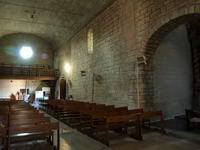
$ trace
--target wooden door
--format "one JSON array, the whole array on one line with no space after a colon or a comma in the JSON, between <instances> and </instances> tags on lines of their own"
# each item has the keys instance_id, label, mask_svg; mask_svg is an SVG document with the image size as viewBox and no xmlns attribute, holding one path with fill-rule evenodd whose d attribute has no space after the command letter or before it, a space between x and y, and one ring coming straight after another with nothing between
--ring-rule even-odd
<instances>
[{"instance_id":1,"label":"wooden door","mask_svg":"<svg viewBox=\"0 0 200 150\"><path fill-rule=\"evenodd\" d=\"M66 80L65 79L61 79L60 82L60 99L66 99Z\"/></svg>"}]
</instances>

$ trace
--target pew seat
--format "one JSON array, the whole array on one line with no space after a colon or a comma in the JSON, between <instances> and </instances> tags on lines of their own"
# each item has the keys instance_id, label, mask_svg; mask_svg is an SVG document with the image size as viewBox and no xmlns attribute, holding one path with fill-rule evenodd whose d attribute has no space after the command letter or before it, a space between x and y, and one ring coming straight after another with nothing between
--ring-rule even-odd
<instances>
[{"instance_id":1,"label":"pew seat","mask_svg":"<svg viewBox=\"0 0 200 150\"><path fill-rule=\"evenodd\" d=\"M6 112L6 113L0 111L0 118L6 118L4 122L2 123L3 125L0 124L0 135L2 139L4 145L4 149L19 149L20 145L24 145L25 149L27 149L28 143L32 142L33 143L39 140L46 141L47 146L40 148L36 145L38 148L36 149L41 149L41 150L45 149L50 150L59 150L60 141L59 138L59 124L57 123L52 123L48 117L45 117L45 115L25 102L20 102L10 103L6 102L8 108ZM55 144L54 135L55 131L57 131L57 141Z\"/></svg>"},{"instance_id":2,"label":"pew seat","mask_svg":"<svg viewBox=\"0 0 200 150\"><path fill-rule=\"evenodd\" d=\"M185 109L186 115L187 129L190 130L196 128L200 128L200 112L198 111L191 110L187 109L186 111Z\"/></svg>"}]
</instances>

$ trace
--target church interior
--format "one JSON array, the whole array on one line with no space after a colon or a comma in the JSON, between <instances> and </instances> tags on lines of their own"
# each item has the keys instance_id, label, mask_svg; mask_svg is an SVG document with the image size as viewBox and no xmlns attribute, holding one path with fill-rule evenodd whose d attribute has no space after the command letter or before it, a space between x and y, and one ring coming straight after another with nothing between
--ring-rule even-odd
<instances>
[{"instance_id":1,"label":"church interior","mask_svg":"<svg viewBox=\"0 0 200 150\"><path fill-rule=\"evenodd\" d=\"M5 150L192 150L200 150L200 0L41 0L0 0L0 149Z\"/></svg>"}]
</instances>

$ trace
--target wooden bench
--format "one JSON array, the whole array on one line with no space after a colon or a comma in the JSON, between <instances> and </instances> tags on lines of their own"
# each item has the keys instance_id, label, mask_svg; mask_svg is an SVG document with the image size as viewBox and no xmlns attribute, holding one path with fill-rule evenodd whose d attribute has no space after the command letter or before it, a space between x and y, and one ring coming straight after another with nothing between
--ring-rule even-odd
<instances>
[{"instance_id":1,"label":"wooden bench","mask_svg":"<svg viewBox=\"0 0 200 150\"><path fill-rule=\"evenodd\" d=\"M48 148L52 149L56 149L59 150L60 146L59 133L59 124L57 123L51 123L50 118L47 117L43 114L29 105L23 102L18 102L12 103L6 102L9 109L7 118L8 122L5 128L0 127L0 134L2 134L4 138L4 141L5 149L10 149L11 145L17 142L22 142L36 140L43 139L47 139L48 141L52 146ZM54 143L54 131L57 131L57 143ZM0 113L1 115L1 110Z\"/></svg>"},{"instance_id":2,"label":"wooden bench","mask_svg":"<svg viewBox=\"0 0 200 150\"><path fill-rule=\"evenodd\" d=\"M139 140L142 140L142 129L147 123L150 128L151 119L156 118L160 119L160 128L163 134L165 133L164 128L164 123L163 116L161 111L155 112L146 112L142 109L135 109L129 110L128 107L116 107L112 105L97 104L93 103L75 101L53 100L49 100L51 101L46 101L48 106L48 111L52 113L57 118L61 120L72 127L76 128L83 133L88 133L85 131L91 131L91 136L93 137L99 132L106 132L104 142L109 145L108 136L109 131L113 131L126 134L131 136ZM134 128L137 130L134 134L128 132L128 128Z\"/></svg>"},{"instance_id":3,"label":"wooden bench","mask_svg":"<svg viewBox=\"0 0 200 150\"><path fill-rule=\"evenodd\" d=\"M186 112L186 116L187 128L189 130L196 128L200 128L200 112L198 111L197 111L186 109L185 112Z\"/></svg>"},{"instance_id":4,"label":"wooden bench","mask_svg":"<svg viewBox=\"0 0 200 150\"><path fill-rule=\"evenodd\" d=\"M4 109L0 107L0 111L1 109L0 114L0 142L2 146L3 144L4 149L6 146L7 134L8 130L7 132L8 118L8 113L4 107ZM5 112L2 112L3 111Z\"/></svg>"}]
</instances>

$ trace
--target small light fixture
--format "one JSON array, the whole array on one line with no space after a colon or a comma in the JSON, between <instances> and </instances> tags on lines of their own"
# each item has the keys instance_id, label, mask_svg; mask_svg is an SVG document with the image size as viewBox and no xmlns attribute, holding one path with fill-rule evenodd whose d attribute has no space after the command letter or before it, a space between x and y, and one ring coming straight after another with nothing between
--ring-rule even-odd
<instances>
[{"instance_id":1,"label":"small light fixture","mask_svg":"<svg viewBox=\"0 0 200 150\"><path fill-rule=\"evenodd\" d=\"M20 50L19 55L20 53L20 56L24 59L30 59L33 55L33 51L31 47L27 46L23 46Z\"/></svg>"},{"instance_id":2,"label":"small light fixture","mask_svg":"<svg viewBox=\"0 0 200 150\"><path fill-rule=\"evenodd\" d=\"M81 73L82 78L83 77L86 76L86 71L82 70Z\"/></svg>"},{"instance_id":3,"label":"small light fixture","mask_svg":"<svg viewBox=\"0 0 200 150\"><path fill-rule=\"evenodd\" d=\"M64 66L64 68L65 72L70 73L72 69L71 65L68 63L67 62Z\"/></svg>"}]
</instances>

